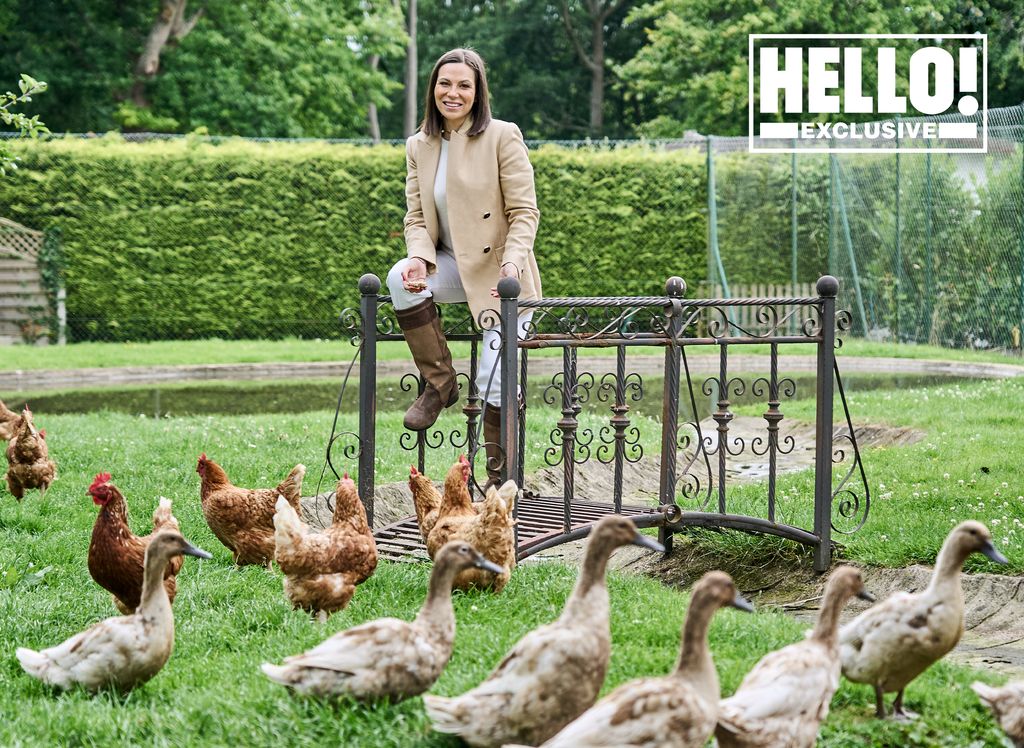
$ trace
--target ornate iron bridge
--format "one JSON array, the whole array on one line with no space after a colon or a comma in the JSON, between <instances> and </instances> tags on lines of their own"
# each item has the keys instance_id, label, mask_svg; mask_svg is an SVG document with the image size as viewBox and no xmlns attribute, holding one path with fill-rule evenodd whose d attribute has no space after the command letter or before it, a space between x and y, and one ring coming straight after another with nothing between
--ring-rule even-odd
<instances>
[{"instance_id":1,"label":"ornate iron bridge","mask_svg":"<svg viewBox=\"0 0 1024 748\"><path fill-rule=\"evenodd\" d=\"M518 555L521 559L548 547L585 537L594 521L609 513L629 514L640 527L658 527L662 542L670 548L672 535L688 527L726 528L781 536L814 548L814 569L825 572L831 559L832 533L855 533L866 521L870 506L869 491L836 360L837 334L849 329L850 314L836 310L837 279L823 275L816 284L817 298L686 299L684 282L675 276L666 282L666 296L577 298L573 297L518 301L519 281L504 278L499 284L500 310L445 326L448 339L471 341L471 371L458 373L466 425L446 433L439 428L400 434L400 446L415 453L420 471L424 471L427 452L447 444L472 456L481 448L480 425L483 399L476 385L480 330L500 324L501 437L499 467L504 478L514 478L524 491L516 506ZM794 438L781 432L782 402L796 397L797 383L779 374L779 348L799 343L816 345L816 356L813 520L807 528L779 521L778 462L795 449ZM360 278L361 308L345 310L341 322L360 346L360 430L345 455L359 461L358 487L372 526L376 440L376 343L403 339L388 297L380 295L380 279L370 273ZM639 346L664 348L658 506L623 505L623 467L644 457L639 428L630 420L630 406L646 395L642 376L627 369L627 350ZM562 493L539 496L524 473L530 350L561 348L562 368L544 385L543 400L562 416L553 425L544 457L547 465L562 467ZM761 516L731 512L727 463L746 454L768 462ZM394 556L425 555L415 516L374 530L381 553ZM765 403L763 434L746 438L731 433L732 400L747 393ZM604 496L578 497L575 482L577 467L592 459L612 466L614 477ZM730 354L753 344L769 348L765 374L749 381L730 372ZM579 348L606 348L615 350L616 370L599 377L577 368ZM717 352L718 373L695 383L687 352L702 349ZM610 417L600 428L582 428L578 416L592 396L609 407ZM702 425L696 401L711 399L715 426ZM833 399L839 392L846 429L834 429ZM528 310L533 313L524 338L516 339L517 318ZM424 382L410 373L400 381L403 391L422 390ZM680 419L681 400L690 415ZM741 307L751 307L754 313L738 314Z\"/></svg>"}]
</instances>

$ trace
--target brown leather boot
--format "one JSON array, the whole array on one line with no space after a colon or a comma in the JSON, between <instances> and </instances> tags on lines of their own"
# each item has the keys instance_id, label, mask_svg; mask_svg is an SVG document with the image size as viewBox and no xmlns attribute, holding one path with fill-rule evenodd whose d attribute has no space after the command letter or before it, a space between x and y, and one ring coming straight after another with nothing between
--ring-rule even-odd
<instances>
[{"instance_id":1,"label":"brown leather boot","mask_svg":"<svg viewBox=\"0 0 1024 748\"><path fill-rule=\"evenodd\" d=\"M486 467L488 479L484 487L485 492L492 486L497 487L501 485L501 477L500 470L496 466L500 465L503 458L500 446L501 435L500 431L501 423L501 409L486 403L483 416L483 434L485 442L484 446L487 458Z\"/></svg>"},{"instance_id":2,"label":"brown leather boot","mask_svg":"<svg viewBox=\"0 0 1024 748\"><path fill-rule=\"evenodd\" d=\"M414 360L426 383L424 391L406 412L404 419L405 428L415 431L425 430L434 424L441 410L456 403L459 398L456 376L447 342L441 327L436 305L430 298L406 310L396 310L396 317L403 331Z\"/></svg>"}]
</instances>

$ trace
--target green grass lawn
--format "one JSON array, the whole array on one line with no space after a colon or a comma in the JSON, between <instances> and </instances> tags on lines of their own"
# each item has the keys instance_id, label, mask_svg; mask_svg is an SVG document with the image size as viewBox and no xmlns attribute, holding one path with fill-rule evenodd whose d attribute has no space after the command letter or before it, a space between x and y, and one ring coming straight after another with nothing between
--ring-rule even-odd
<instances>
[{"instance_id":1,"label":"green grass lawn","mask_svg":"<svg viewBox=\"0 0 1024 748\"><path fill-rule=\"evenodd\" d=\"M257 667L316 644L329 633L381 615L412 617L426 592L427 566L385 563L358 592L351 606L322 628L286 605L278 573L255 568L237 569L202 521L194 460L204 450L241 485L273 485L301 460L309 468L305 493L314 491L333 411L307 413L153 419L114 413L39 416L61 474L44 501L33 492L20 506L0 492L0 715L0 745L108 745L112 743L164 745L341 745L450 746L458 743L430 733L420 698L395 706L364 707L296 699L264 678ZM868 525L845 543L843 556L876 565L931 561L951 524L969 516L988 522L1017 574L1024 568L1020 523L1024 518L1019 419L1024 383L1011 380L854 395L855 420L911 426L926 431L927 438L912 447L871 450L866 456L874 501ZM110 471L128 499L134 528L145 532L158 494L172 498L186 537L215 554L209 563L188 558L178 584L176 652L160 676L128 696L51 693L21 671L13 654L15 646L48 647L115 611L108 596L90 580L85 562L95 508L84 492L95 472ZM876 722L871 689L843 682L823 732L824 746L1001 746L1000 732L966 685L979 674L949 664L930 668L908 691L908 705L925 716L912 726ZM521 635L558 614L576 571L552 561L522 565L501 596L474 593L455 596L459 630L452 662L433 691L450 696L476 685ZM667 671L674 659L687 595L655 581L616 573L611 582L613 653L606 691L630 678ZM777 612L760 612L752 616L726 610L712 628L712 646L726 695L763 653L801 638L803 625ZM395 445L400 413L379 413L378 483L405 478L412 455ZM809 513L810 475L802 473L782 479L785 516L798 525ZM531 409L527 471L539 468L556 414ZM728 533L707 540L736 555L781 541ZM447 444L432 454L427 468L437 474L459 451ZM735 507L756 509L764 488L737 489ZM643 418L639 423L648 455L657 450L657 423ZM811 419L813 405L801 402L782 406L787 417ZM975 570L998 570L980 557L968 565ZM341 429L354 429L355 414L342 417ZM598 426L597 416L585 416L583 426ZM335 465L354 468L336 455Z\"/></svg>"},{"instance_id":2,"label":"green grass lawn","mask_svg":"<svg viewBox=\"0 0 1024 748\"><path fill-rule=\"evenodd\" d=\"M78 343L65 346L18 346L4 347L0 356L0 370L67 369L101 367L287 362L349 361L355 351L347 340L311 340L287 339L277 341L213 340L147 342L143 343ZM1009 363L1021 363L1021 358L1004 353L943 348L929 345L879 343L851 338L845 342L841 355ZM402 342L380 343L378 354L380 360L406 359L410 355ZM456 358L469 357L469 343L455 342L450 346ZM814 351L812 344L787 347L786 352L793 355L811 355ZM615 355L612 349L580 349L580 356ZM630 348L630 355L641 354L660 355L661 348ZM768 351L767 346L743 346L743 353L765 355ZM561 355L559 351L548 349L530 355Z\"/></svg>"}]
</instances>

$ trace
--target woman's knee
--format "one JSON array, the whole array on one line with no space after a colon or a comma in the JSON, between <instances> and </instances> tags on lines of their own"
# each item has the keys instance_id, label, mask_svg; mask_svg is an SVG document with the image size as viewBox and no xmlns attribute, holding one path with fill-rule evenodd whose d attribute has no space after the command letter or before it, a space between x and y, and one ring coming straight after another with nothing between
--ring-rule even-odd
<instances>
[{"instance_id":1,"label":"woman's knee","mask_svg":"<svg viewBox=\"0 0 1024 748\"><path fill-rule=\"evenodd\" d=\"M404 271L407 260L402 258L392 266L387 275L386 280L386 284L392 297L404 290L402 274Z\"/></svg>"}]
</instances>

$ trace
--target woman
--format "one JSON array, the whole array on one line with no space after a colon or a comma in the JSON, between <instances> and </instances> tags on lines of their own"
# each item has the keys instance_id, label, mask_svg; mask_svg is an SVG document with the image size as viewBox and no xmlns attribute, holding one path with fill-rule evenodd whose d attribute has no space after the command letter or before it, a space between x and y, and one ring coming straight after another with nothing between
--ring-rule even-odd
<instances>
[{"instance_id":1,"label":"woman","mask_svg":"<svg viewBox=\"0 0 1024 748\"><path fill-rule=\"evenodd\" d=\"M451 358L434 303L468 303L474 318L485 327L477 385L486 403L483 418L490 484L498 479L495 463L500 427L500 384L497 282L502 277L517 277L521 284L520 300L541 298L541 283L533 246L539 220L532 169L522 135L515 124L491 118L484 62L473 50L455 49L440 56L433 69L427 89L424 118L419 131L407 140L407 213L404 221L407 256L390 270L387 281L396 313L426 388L405 414L404 425L413 431L431 427L442 409L458 402L458 390ZM521 338L532 313L520 315L518 332Z\"/></svg>"}]
</instances>

